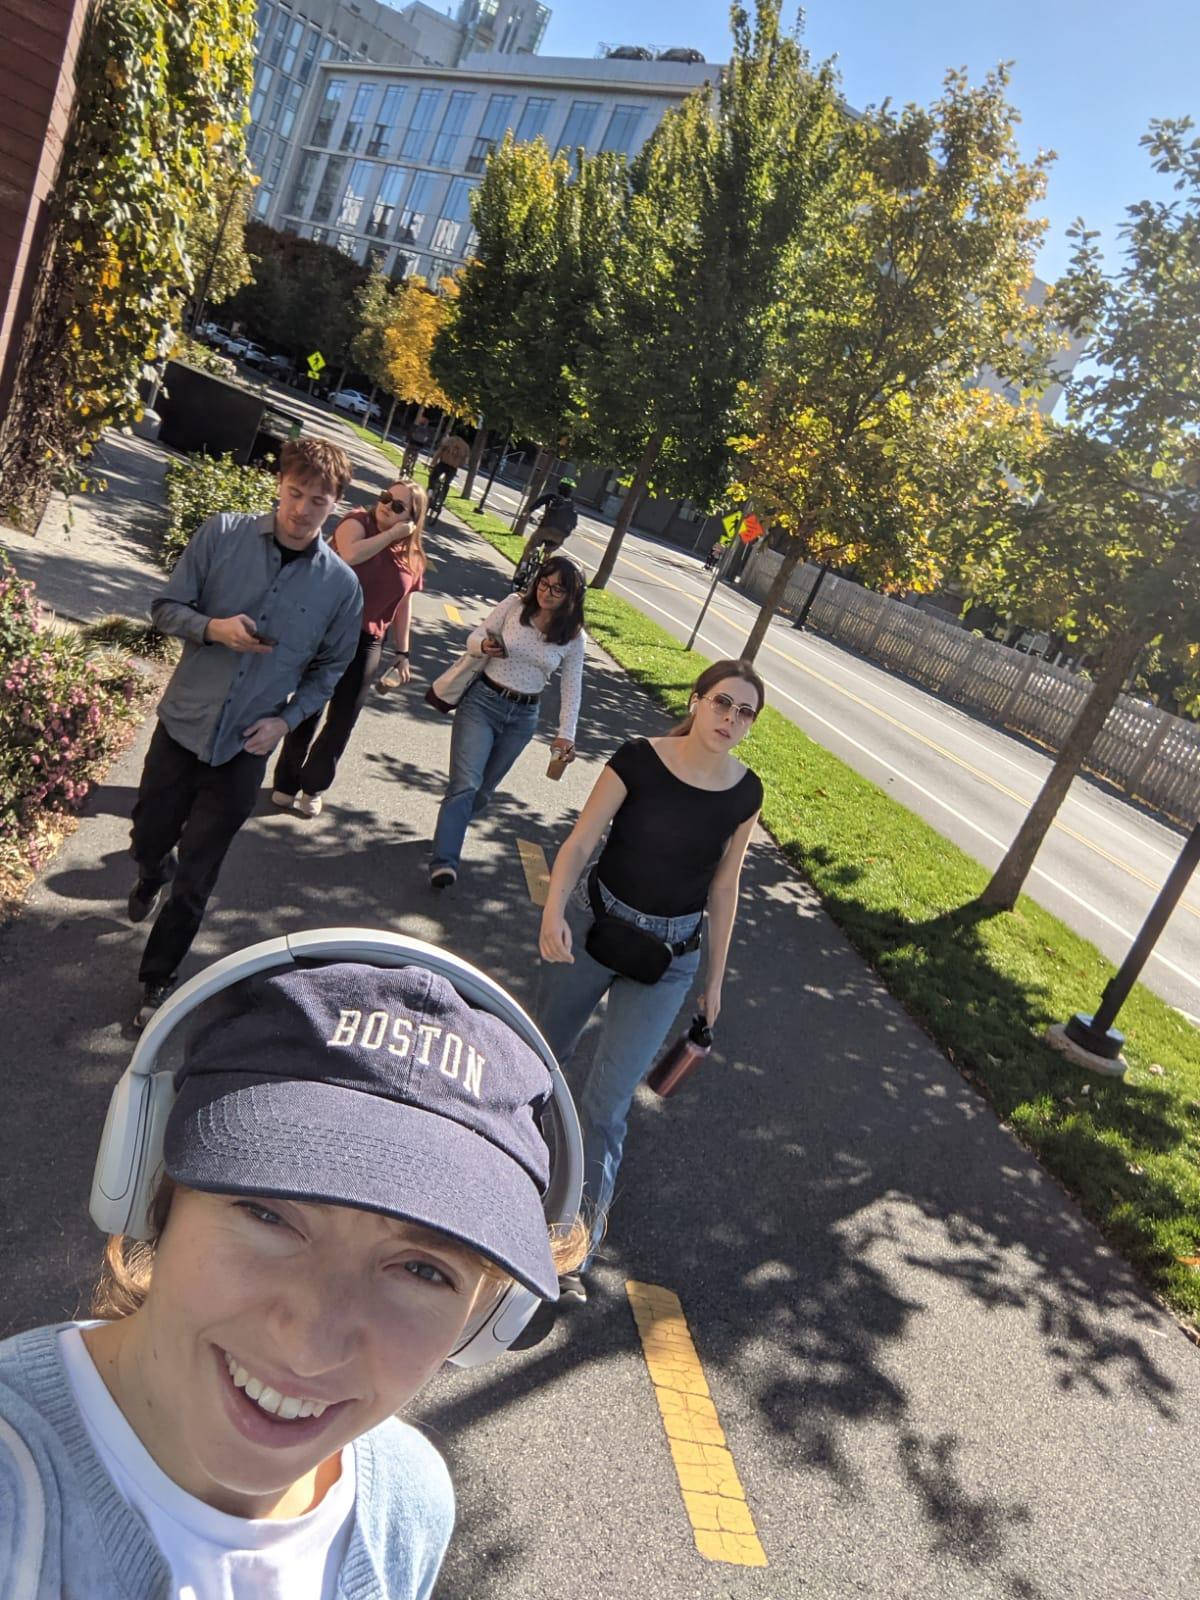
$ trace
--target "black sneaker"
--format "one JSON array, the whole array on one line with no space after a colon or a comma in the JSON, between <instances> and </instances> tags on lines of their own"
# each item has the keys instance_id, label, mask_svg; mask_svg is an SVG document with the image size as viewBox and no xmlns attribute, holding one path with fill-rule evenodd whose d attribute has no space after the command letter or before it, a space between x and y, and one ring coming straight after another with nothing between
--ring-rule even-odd
<instances>
[{"instance_id":1,"label":"black sneaker","mask_svg":"<svg viewBox=\"0 0 1200 1600\"><path fill-rule=\"evenodd\" d=\"M144 1028L158 1010L170 996L176 986L177 979L173 977L163 982L157 983L148 983L143 986L143 1000L134 1020L134 1026L139 1029Z\"/></svg>"},{"instance_id":2,"label":"black sneaker","mask_svg":"<svg viewBox=\"0 0 1200 1600\"><path fill-rule=\"evenodd\" d=\"M430 877L430 886L435 891L442 891L454 885L457 878L457 873L455 869L450 867L444 867L432 871Z\"/></svg>"},{"instance_id":3,"label":"black sneaker","mask_svg":"<svg viewBox=\"0 0 1200 1600\"><path fill-rule=\"evenodd\" d=\"M150 885L140 878L129 893L127 906L129 920L135 924L141 923L154 911L164 888L164 884Z\"/></svg>"}]
</instances>

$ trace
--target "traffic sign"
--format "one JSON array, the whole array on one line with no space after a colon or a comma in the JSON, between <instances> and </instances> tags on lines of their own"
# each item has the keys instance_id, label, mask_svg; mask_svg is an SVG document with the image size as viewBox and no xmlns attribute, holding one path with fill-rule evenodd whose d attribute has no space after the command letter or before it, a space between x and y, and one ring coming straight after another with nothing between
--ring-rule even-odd
<instances>
[{"instance_id":1,"label":"traffic sign","mask_svg":"<svg viewBox=\"0 0 1200 1600\"><path fill-rule=\"evenodd\" d=\"M327 364L321 353L319 351L311 353L307 359L309 377L315 380L319 378L321 372Z\"/></svg>"}]
</instances>

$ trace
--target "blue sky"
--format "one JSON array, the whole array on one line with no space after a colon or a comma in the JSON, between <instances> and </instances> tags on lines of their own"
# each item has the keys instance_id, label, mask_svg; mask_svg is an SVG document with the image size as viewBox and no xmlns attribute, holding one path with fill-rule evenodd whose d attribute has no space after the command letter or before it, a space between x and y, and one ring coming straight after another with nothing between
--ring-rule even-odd
<instances>
[{"instance_id":1,"label":"blue sky","mask_svg":"<svg viewBox=\"0 0 1200 1600\"><path fill-rule=\"evenodd\" d=\"M1067 263L1066 227L1078 215L1100 231L1110 263L1118 257L1117 229L1130 202L1168 192L1137 143L1152 117L1200 116L1200 0L933 0L813 0L806 8L805 43L816 61L837 54L845 96L853 104L927 102L937 95L946 68L964 66L976 81L1001 59L1015 61L1010 93L1022 116L1020 139L1027 156L1040 149L1057 151L1044 210L1051 224L1039 261L1039 274L1052 279ZM541 52L548 55L595 55L599 44L693 45L715 62L728 56L728 6L721 0L548 0L554 12Z\"/></svg>"}]
</instances>

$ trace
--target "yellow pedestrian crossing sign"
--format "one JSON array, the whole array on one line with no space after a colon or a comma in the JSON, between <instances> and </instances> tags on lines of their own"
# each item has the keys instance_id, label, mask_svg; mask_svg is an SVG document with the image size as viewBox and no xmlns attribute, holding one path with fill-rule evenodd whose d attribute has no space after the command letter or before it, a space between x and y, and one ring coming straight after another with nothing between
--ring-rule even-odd
<instances>
[{"instance_id":1,"label":"yellow pedestrian crossing sign","mask_svg":"<svg viewBox=\"0 0 1200 1600\"><path fill-rule=\"evenodd\" d=\"M308 356L308 372L311 379L315 380L319 378L321 372L327 364L321 353L317 351Z\"/></svg>"}]
</instances>

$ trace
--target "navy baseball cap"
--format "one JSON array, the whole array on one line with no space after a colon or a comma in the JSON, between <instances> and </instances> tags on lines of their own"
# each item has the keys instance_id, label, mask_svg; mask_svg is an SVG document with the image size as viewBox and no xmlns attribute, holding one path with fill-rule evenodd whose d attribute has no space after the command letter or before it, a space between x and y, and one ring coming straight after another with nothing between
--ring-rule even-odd
<instances>
[{"instance_id":1,"label":"navy baseball cap","mask_svg":"<svg viewBox=\"0 0 1200 1600\"><path fill-rule=\"evenodd\" d=\"M207 1015L188 1040L164 1137L164 1169L175 1181L206 1192L269 1196L345 1205L389 1215L443 1232L492 1261L543 1298L557 1299L557 1280L542 1201L549 1183L550 1155L537 1120L551 1097L551 1074L540 1056L503 1021L463 1000L448 980L419 966L385 967L348 963L302 964L286 972L246 979L221 994L219 1015Z\"/></svg>"}]
</instances>

